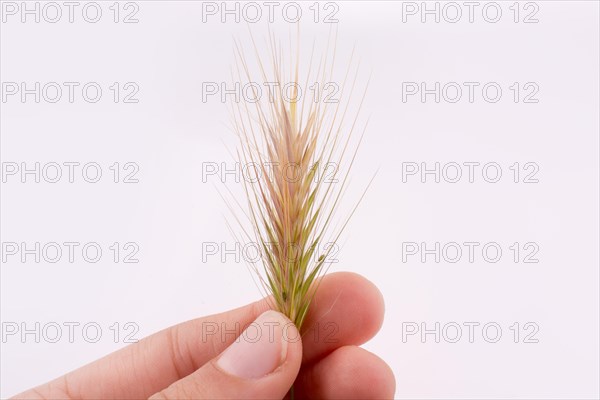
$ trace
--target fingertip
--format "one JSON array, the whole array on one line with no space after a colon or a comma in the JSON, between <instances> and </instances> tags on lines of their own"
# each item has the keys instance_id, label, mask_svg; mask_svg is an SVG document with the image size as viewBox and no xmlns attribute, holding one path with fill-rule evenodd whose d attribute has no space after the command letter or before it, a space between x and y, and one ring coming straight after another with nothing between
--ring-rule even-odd
<instances>
[{"instance_id":1,"label":"fingertip","mask_svg":"<svg viewBox=\"0 0 600 400\"><path fill-rule=\"evenodd\" d=\"M359 323L362 328L363 338L364 342L374 336L381 328L383 323L385 311L385 304L383 296L381 292L375 284L363 276L352 272L340 272L327 275L332 283L332 291L337 291L345 304L349 304L355 310L362 310L364 312L353 314L353 317L360 317Z\"/></svg>"},{"instance_id":2,"label":"fingertip","mask_svg":"<svg viewBox=\"0 0 600 400\"><path fill-rule=\"evenodd\" d=\"M355 273L347 272L348 286L352 287L355 292L360 292L360 295L356 294L361 300L364 308L370 312L363 315L364 319L363 324L369 328L365 333L366 338L365 341L369 339L379 332L383 324L385 312L385 303L383 295L379 289L374 283L363 276Z\"/></svg>"},{"instance_id":3,"label":"fingertip","mask_svg":"<svg viewBox=\"0 0 600 400\"><path fill-rule=\"evenodd\" d=\"M354 273L346 272L339 272L326 275L323 279L315 295L303 328L303 333L305 337L305 361L310 361L343 345L360 345L372 338L381 328L383 323L385 310L383 295L374 284L362 276ZM314 339L317 343L310 343Z\"/></svg>"},{"instance_id":4,"label":"fingertip","mask_svg":"<svg viewBox=\"0 0 600 400\"><path fill-rule=\"evenodd\" d=\"M301 373L299 381L301 385L299 389L302 396L310 398L381 399L393 399L395 395L396 382L392 370L382 359L366 350L356 346L345 346L337 349L329 355Z\"/></svg>"}]
</instances>

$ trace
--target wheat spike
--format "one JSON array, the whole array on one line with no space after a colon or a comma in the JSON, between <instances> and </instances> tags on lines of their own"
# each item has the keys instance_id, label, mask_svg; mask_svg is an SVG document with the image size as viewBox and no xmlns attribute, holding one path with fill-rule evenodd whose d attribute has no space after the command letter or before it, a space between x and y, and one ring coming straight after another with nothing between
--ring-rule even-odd
<instances>
[{"instance_id":1,"label":"wheat spike","mask_svg":"<svg viewBox=\"0 0 600 400\"><path fill-rule=\"evenodd\" d=\"M364 96L364 92L350 127L344 125L350 102L342 99L352 99L356 82L356 71L350 88L345 87L352 67L351 61L342 81L337 86L338 102L327 103L321 93L326 85L337 87L332 78L336 46L330 46L331 36L321 60L314 66L314 48L307 65L300 61L300 46L297 41L295 55L290 41L290 53L286 64L282 46L269 31L268 44L271 56L267 64L261 59L255 40L251 37L259 68L258 81L270 83L268 95L260 92L264 85L251 86L255 102L243 101L231 104L233 129L239 138L237 157L241 165L254 168L254 179L243 179L246 198L245 214L249 221L249 229L240 220L245 239L255 242L262 252L261 265L251 265L266 291L273 296L273 306L301 328L320 278L328 268L330 252L355 208L336 231L332 232L332 221L348 182L348 174L353 164L362 136L351 152L351 139ZM235 42L236 66L232 75L235 81L258 82L253 77L241 44ZM305 69L306 78L300 82L301 68ZM333 173L323 173L333 168Z\"/></svg>"}]
</instances>

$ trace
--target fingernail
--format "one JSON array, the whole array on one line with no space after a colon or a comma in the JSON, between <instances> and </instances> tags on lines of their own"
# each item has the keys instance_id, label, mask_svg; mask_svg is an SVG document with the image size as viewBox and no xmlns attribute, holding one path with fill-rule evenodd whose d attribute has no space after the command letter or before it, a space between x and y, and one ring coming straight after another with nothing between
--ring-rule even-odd
<instances>
[{"instance_id":1,"label":"fingernail","mask_svg":"<svg viewBox=\"0 0 600 400\"><path fill-rule=\"evenodd\" d=\"M284 340L284 336L292 323L281 314L274 311L267 311L259 316L224 352L217 361L218 367L229 374L243 378L250 379L260 378L274 371L286 359L287 351L287 340Z\"/></svg>"}]
</instances>

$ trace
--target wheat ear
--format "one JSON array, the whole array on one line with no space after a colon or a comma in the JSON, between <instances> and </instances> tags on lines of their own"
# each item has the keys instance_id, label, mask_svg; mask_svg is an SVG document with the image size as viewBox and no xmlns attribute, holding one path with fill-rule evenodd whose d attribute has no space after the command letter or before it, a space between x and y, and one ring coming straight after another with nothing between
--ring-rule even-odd
<instances>
[{"instance_id":1,"label":"wheat ear","mask_svg":"<svg viewBox=\"0 0 600 400\"><path fill-rule=\"evenodd\" d=\"M253 37L252 42L259 68L258 81L270 83L268 96L259 92L260 85L251 87L256 102L234 102L231 109L233 129L239 138L237 157L240 164L254 169L253 179L243 179L248 227L240 221L245 239L255 241L262 254L261 263L251 265L267 294L272 294L273 306L301 328L321 277L329 267L329 257L334 245L360 200L336 230L332 225L341 198L347 186L349 172L354 162L364 131L357 143L351 142L364 97L364 93L350 123L344 124L356 84L357 66L351 85L346 85L353 65L352 56L340 84L334 83L333 76L336 46L329 39L324 55L318 63L314 62L314 47L307 65L301 62L299 39L296 43L294 56L291 35L289 55L285 56L281 45L270 32L267 41L270 52L268 63L263 62ZM236 66L233 72L234 81L255 83L241 43L235 42ZM312 90L316 85L322 91L327 84L337 90L338 98L328 103L322 94ZM307 77L300 82L301 74Z\"/></svg>"}]
</instances>

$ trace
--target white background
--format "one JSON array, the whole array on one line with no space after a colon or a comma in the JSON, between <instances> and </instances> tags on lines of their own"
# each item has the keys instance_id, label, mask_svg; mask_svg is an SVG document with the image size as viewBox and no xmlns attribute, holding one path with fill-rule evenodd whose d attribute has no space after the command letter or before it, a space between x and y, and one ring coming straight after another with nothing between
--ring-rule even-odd
<instances>
[{"instance_id":1,"label":"white background","mask_svg":"<svg viewBox=\"0 0 600 400\"><path fill-rule=\"evenodd\" d=\"M361 61L360 84L373 72L360 123L370 120L348 197L351 204L375 170L380 171L341 242L344 246L332 270L356 271L374 282L385 295L386 319L380 334L364 346L388 361L397 377L397 398L597 398L599 394L598 293L599 6L595 1L536 1L533 6L520 3L519 22L514 22L513 2L498 2L503 14L497 24L485 21L480 3L469 23L468 8L459 2L463 15L456 23L413 15L403 15L403 2L338 2L338 59L344 69L353 45ZM78 7L70 24L66 14L56 24L4 13L1 31L1 79L2 83L99 82L104 92L97 104L84 101L79 90L72 104L65 97L55 104L11 95L1 103L1 155L4 169L9 163L96 162L102 166L103 178L96 184L86 183L79 169L74 182L20 182L20 175L6 177L1 194L2 243L98 242L105 253L97 264L63 258L55 264L7 255L1 267L1 317L4 330L12 322L33 328L35 323L96 322L104 331L98 343L88 343L76 329L73 344L64 336L58 343L36 342L34 336L7 336L2 344L1 397L6 397L60 375L125 345L123 323L132 322L138 326L137 339L178 322L244 305L260 296L244 264L213 257L202 263L202 242L233 243L222 215L228 212L212 181L202 182L202 162L233 162L228 150L236 146L228 125L227 106L215 98L202 103L202 82L227 82L233 61L233 37L248 44L246 24L211 16L203 23L202 2L138 2L137 23L113 23L112 2L100 2L103 14L99 23L86 23ZM473 264L464 256L457 264L412 256L402 263L402 243L497 242L504 252L498 263L485 262L478 247ZM471 184L465 174L458 183L434 182L431 175L424 184L418 175L402 180L402 164L407 163L498 162L504 174L497 184L484 181L480 166ZM413 96L403 103L402 82L481 83L470 103L466 91L457 103ZM479 322L472 344L466 326L458 343L413 335L402 341L403 326L411 322L427 326ZM326 42L330 24L315 22L306 2L301 27L303 49ZM139 85L138 104L114 103L110 84L132 82ZM112 183L112 163L137 163L139 183ZM137 264L113 263L110 244L138 243ZM512 164L536 163L538 183L513 182ZM514 102L513 82L537 84L536 103ZM538 263L523 263L524 249L515 264L511 244L536 243ZM497 82L504 92L494 104L481 98L481 87L488 82ZM503 328L498 343L487 343L480 328L491 321ZM286 41L291 27L277 12L274 30ZM539 327L534 343L523 343L528 321ZM266 32L265 18L251 27L260 43ZM537 7L536 24L521 21ZM521 325L517 344L510 328L516 321ZM109 327L121 323L118 344Z\"/></svg>"}]
</instances>

